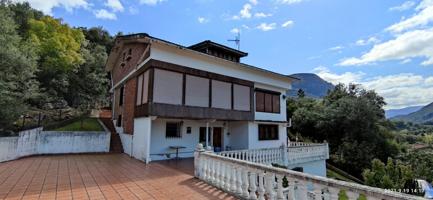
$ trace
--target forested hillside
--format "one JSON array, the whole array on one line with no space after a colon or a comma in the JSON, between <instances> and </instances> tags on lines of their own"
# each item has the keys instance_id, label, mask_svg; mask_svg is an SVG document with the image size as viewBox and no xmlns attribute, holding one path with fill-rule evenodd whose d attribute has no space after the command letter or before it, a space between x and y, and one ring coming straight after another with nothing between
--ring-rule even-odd
<instances>
[{"instance_id":1,"label":"forested hillside","mask_svg":"<svg viewBox=\"0 0 433 200\"><path fill-rule=\"evenodd\" d=\"M403 121L415 123L425 124L429 124L433 125L433 103L431 103L427 105L416 111L406 115L401 115L393 117L392 120L399 121Z\"/></svg>"},{"instance_id":2,"label":"forested hillside","mask_svg":"<svg viewBox=\"0 0 433 200\"><path fill-rule=\"evenodd\" d=\"M328 141L330 149L330 163L358 178L363 179L366 184L384 188L414 188L414 179L422 179L433 182L433 153L427 149L432 149L433 139L432 129L427 125L417 125L390 121L385 118L385 113L383 108L386 104L383 98L372 90L366 90L357 85L346 85L339 84L322 99L317 99L306 97L289 98L287 102L287 112L292 121L292 126L289 130L289 137L293 140L299 139L304 141L319 142Z\"/></svg>"},{"instance_id":3,"label":"forested hillside","mask_svg":"<svg viewBox=\"0 0 433 200\"><path fill-rule=\"evenodd\" d=\"M22 116L26 116L30 110L39 109L49 110L59 108L70 108L80 110L85 110L103 105L107 102L108 81L107 74L104 70L107 54L111 48L113 39L106 31L99 27L91 28L83 28L71 27L60 19L56 19L31 8L28 3L20 3L14 4L8 1L0 0L0 7L0 118L0 131L16 129L17 121Z\"/></svg>"}]
</instances>

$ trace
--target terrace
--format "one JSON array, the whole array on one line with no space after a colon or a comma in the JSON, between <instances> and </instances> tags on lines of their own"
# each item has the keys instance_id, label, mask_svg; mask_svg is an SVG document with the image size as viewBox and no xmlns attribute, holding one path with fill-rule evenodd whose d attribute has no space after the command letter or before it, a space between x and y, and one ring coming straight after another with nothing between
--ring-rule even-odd
<instances>
[{"instance_id":1,"label":"terrace","mask_svg":"<svg viewBox=\"0 0 433 200\"><path fill-rule=\"evenodd\" d=\"M40 156L23 158L18 160L0 163L0 199L239 199L338 199L342 196L346 196L348 200L363 199L423 199L417 197L352 183L345 182L280 168L273 167L269 164L277 163L282 165L328 158L328 144L311 144L295 143L287 147L271 149L262 149L234 151L216 153L206 150L199 144L196 151L194 160L190 159L159 161L145 164L124 154L97 154L75 155Z\"/></svg>"}]
</instances>

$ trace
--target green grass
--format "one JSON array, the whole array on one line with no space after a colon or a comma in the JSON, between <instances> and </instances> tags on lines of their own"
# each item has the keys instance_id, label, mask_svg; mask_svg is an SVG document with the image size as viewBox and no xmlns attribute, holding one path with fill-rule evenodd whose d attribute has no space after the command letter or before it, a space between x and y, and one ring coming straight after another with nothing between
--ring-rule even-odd
<instances>
[{"instance_id":1,"label":"green grass","mask_svg":"<svg viewBox=\"0 0 433 200\"><path fill-rule=\"evenodd\" d=\"M94 118L87 118L83 119L83 127L81 127L81 120L76 121L72 123L66 125L62 127L55 129L55 131L104 131L103 127L99 124L98 120Z\"/></svg>"},{"instance_id":2,"label":"green grass","mask_svg":"<svg viewBox=\"0 0 433 200\"><path fill-rule=\"evenodd\" d=\"M327 177L348 182L353 182L353 183L355 182L350 179L341 174L340 174L337 172L330 169L327 169Z\"/></svg>"}]
</instances>

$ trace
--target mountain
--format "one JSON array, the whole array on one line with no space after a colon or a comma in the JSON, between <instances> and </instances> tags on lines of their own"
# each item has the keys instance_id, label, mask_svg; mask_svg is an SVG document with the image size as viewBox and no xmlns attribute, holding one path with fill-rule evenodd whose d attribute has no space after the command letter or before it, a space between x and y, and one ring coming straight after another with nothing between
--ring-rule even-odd
<instances>
[{"instance_id":1,"label":"mountain","mask_svg":"<svg viewBox=\"0 0 433 200\"><path fill-rule=\"evenodd\" d=\"M405 115L401 115L391 118L393 120L406 121L416 123L433 123L433 102L423 107L419 110L415 112Z\"/></svg>"},{"instance_id":2,"label":"mountain","mask_svg":"<svg viewBox=\"0 0 433 200\"><path fill-rule=\"evenodd\" d=\"M407 107L399 109L393 109L385 110L385 115L387 119L395 117L401 115L406 115L417 111L421 109L424 106L410 106L412 107Z\"/></svg>"},{"instance_id":3,"label":"mountain","mask_svg":"<svg viewBox=\"0 0 433 200\"><path fill-rule=\"evenodd\" d=\"M289 76L301 79L292 83L292 88L293 89L288 92L288 96L292 96L293 97L297 96L298 89L302 89L305 93L306 96L316 98L321 98L325 96L327 94L328 90L332 90L334 87L334 85L324 80L317 75L313 73L296 73L298 74L293 74Z\"/></svg>"}]
</instances>

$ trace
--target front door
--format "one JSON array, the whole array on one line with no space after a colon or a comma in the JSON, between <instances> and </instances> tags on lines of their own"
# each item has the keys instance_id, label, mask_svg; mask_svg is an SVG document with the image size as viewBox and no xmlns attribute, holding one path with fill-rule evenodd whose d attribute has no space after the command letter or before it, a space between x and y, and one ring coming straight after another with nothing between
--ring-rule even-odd
<instances>
[{"instance_id":1,"label":"front door","mask_svg":"<svg viewBox=\"0 0 433 200\"><path fill-rule=\"evenodd\" d=\"M213 146L215 151L218 152L222 150L222 128L220 127L214 127L213 130Z\"/></svg>"}]
</instances>

